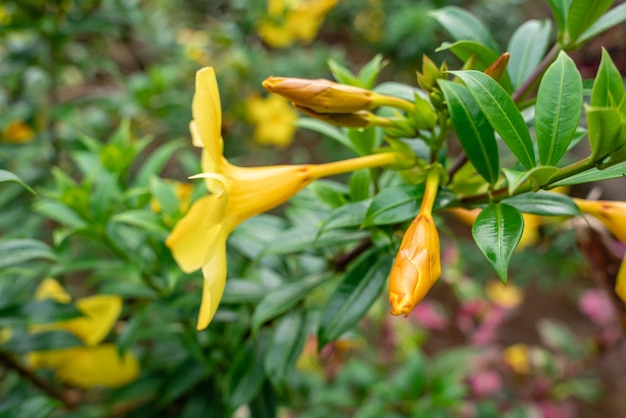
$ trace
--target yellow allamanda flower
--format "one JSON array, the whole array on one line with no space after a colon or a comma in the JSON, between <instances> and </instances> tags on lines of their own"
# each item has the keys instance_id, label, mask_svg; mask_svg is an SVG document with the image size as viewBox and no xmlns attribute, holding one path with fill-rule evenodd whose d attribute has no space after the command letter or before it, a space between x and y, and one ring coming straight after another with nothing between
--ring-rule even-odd
<instances>
[{"instance_id":1,"label":"yellow allamanda flower","mask_svg":"<svg viewBox=\"0 0 626 418\"><path fill-rule=\"evenodd\" d=\"M593 216L600 220L615 237L626 245L626 202L614 201L593 201L575 198L574 201L582 212ZM626 256L618 272L615 289L616 293L625 304L626 302Z\"/></svg>"},{"instance_id":2,"label":"yellow allamanda flower","mask_svg":"<svg viewBox=\"0 0 626 418\"><path fill-rule=\"evenodd\" d=\"M344 173L360 169L399 163L404 157L396 152L389 152L319 165L288 165L247 168L232 165L223 156L223 141L221 137L221 123L222 117L220 99L214 69L208 67L198 71L196 78L196 91L192 105L193 120L190 125L193 143L203 148L202 161L203 173L193 177L203 179L211 194L196 201L185 216L179 221L166 241L175 259L183 271L192 272L201 268L204 276L203 292L197 326L198 330L206 328L214 316L223 294L227 272L226 267L226 240L235 227L246 219L282 204L315 179L326 176Z\"/></svg>"},{"instance_id":3,"label":"yellow allamanda flower","mask_svg":"<svg viewBox=\"0 0 626 418\"><path fill-rule=\"evenodd\" d=\"M264 99L257 96L250 97L246 102L246 111L248 118L255 126L254 140L261 145L273 145L279 147L286 147L291 143L296 129L295 122L298 116L295 110L290 106L288 101L281 97L276 95L271 95Z\"/></svg>"},{"instance_id":4,"label":"yellow allamanda flower","mask_svg":"<svg viewBox=\"0 0 626 418\"><path fill-rule=\"evenodd\" d=\"M289 46L296 42L307 44L314 40L326 16L330 11L337 4L338 0L268 0L268 16L257 25L257 32L263 41L269 45L276 48L284 48Z\"/></svg>"},{"instance_id":5,"label":"yellow allamanda flower","mask_svg":"<svg viewBox=\"0 0 626 418\"><path fill-rule=\"evenodd\" d=\"M139 365L137 360L129 351L121 356L116 345L108 343L100 344L115 324L122 307L122 300L117 296L100 295L79 299L74 303L83 316L62 322L32 326L30 332L34 333L43 331L64 330L74 335L83 342L86 346L32 352L28 354L27 360L30 367L34 369L43 368L54 369L59 380L78 387L87 388L96 386L115 387L123 386L136 379L139 374ZM52 299L60 303L70 303L71 298L55 279L45 278L35 294L37 299Z\"/></svg>"},{"instance_id":6,"label":"yellow allamanda flower","mask_svg":"<svg viewBox=\"0 0 626 418\"><path fill-rule=\"evenodd\" d=\"M432 210L439 183L439 172L432 168L427 174L426 187L419 213L405 233L391 271L389 281L389 300L392 308L391 313L395 315L403 314L407 317L414 308L424 297L441 275L440 248L438 232L432 214Z\"/></svg>"},{"instance_id":7,"label":"yellow allamanda flower","mask_svg":"<svg viewBox=\"0 0 626 418\"><path fill-rule=\"evenodd\" d=\"M13 121L6 126L2 132L1 138L4 142L16 144L21 144L30 142L34 137L35 133L31 127L26 123L22 121Z\"/></svg>"}]
</instances>

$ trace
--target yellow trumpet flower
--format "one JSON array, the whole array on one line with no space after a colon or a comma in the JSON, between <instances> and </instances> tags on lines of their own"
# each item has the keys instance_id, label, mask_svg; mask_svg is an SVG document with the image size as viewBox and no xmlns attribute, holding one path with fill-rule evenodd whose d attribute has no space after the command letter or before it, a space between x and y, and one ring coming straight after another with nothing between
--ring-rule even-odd
<instances>
[{"instance_id":1,"label":"yellow trumpet flower","mask_svg":"<svg viewBox=\"0 0 626 418\"><path fill-rule=\"evenodd\" d=\"M223 141L221 137L221 107L218 88L213 68L208 67L198 71L196 78L196 91L192 106L193 120L190 125L193 144L203 147L202 168L204 172L192 178L203 178L211 194L201 198L194 203L185 217L179 221L166 241L182 271L189 272L202 268L204 278L203 293L197 325L198 330L206 328L214 316L223 294L227 272L226 267L226 240L235 227L246 219L282 204L315 179L365 168L399 163L404 156L396 152L388 152L320 165L288 165L247 168L232 165L223 156Z\"/></svg>"},{"instance_id":2,"label":"yellow trumpet flower","mask_svg":"<svg viewBox=\"0 0 626 418\"><path fill-rule=\"evenodd\" d=\"M139 374L139 366L135 357L128 351L122 356L115 344L100 344L114 325L121 311L123 301L117 296L99 295L76 300L76 306L84 316L61 322L31 326L30 332L64 330L74 335L83 342L86 346L32 352L28 354L27 361L31 368L50 368L55 370L57 379L78 387L87 388L96 386L113 387L123 386L136 379ZM58 282L46 277L36 292L36 299L53 299L60 303L69 303L71 299Z\"/></svg>"},{"instance_id":3,"label":"yellow trumpet flower","mask_svg":"<svg viewBox=\"0 0 626 418\"><path fill-rule=\"evenodd\" d=\"M440 175L438 170L432 169L427 173L426 188L419 213L405 233L391 271L389 281L389 300L392 308L391 313L395 315L403 314L407 317L414 308L424 297L441 275L440 254L440 248L438 232L432 216L432 209L438 188Z\"/></svg>"}]
</instances>

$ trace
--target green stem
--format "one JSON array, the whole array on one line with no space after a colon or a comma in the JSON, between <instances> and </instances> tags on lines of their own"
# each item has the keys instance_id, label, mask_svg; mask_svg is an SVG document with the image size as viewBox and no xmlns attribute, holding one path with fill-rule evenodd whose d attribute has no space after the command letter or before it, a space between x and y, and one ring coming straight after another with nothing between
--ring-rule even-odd
<instances>
[{"instance_id":1,"label":"green stem","mask_svg":"<svg viewBox=\"0 0 626 418\"><path fill-rule=\"evenodd\" d=\"M425 189L421 204L419 213L428 216L432 216L432 211L439 186L441 174L438 166L431 166L431 168L427 171L427 175L425 183Z\"/></svg>"},{"instance_id":2,"label":"green stem","mask_svg":"<svg viewBox=\"0 0 626 418\"><path fill-rule=\"evenodd\" d=\"M399 163L404 158L402 154L397 152L386 152L384 153L374 154L366 156L328 163L310 166L310 171L312 178L320 178L354 171L362 169L391 165Z\"/></svg>"},{"instance_id":3,"label":"green stem","mask_svg":"<svg viewBox=\"0 0 626 418\"><path fill-rule=\"evenodd\" d=\"M549 183L541 187L547 189L551 188L550 185L555 183L563 179L570 177L574 175L592 168L596 165L594 162L587 158L587 159L580 160L567 166L562 168L556 173L550 179Z\"/></svg>"},{"instance_id":4,"label":"green stem","mask_svg":"<svg viewBox=\"0 0 626 418\"><path fill-rule=\"evenodd\" d=\"M395 107L400 109L406 112L412 114L415 110L415 105L409 101L391 96L381 95L376 96L376 103L380 106L386 106Z\"/></svg>"}]
</instances>

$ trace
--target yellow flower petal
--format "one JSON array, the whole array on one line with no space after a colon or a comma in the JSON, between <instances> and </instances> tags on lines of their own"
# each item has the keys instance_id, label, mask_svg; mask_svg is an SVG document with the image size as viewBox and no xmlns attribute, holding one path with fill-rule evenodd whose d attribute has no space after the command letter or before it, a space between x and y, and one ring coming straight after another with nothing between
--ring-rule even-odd
<instances>
[{"instance_id":1,"label":"yellow flower petal","mask_svg":"<svg viewBox=\"0 0 626 418\"><path fill-rule=\"evenodd\" d=\"M170 249L178 265L184 272L189 273L201 268L216 239L218 234L223 228L223 216L226 203L225 199L218 199L214 194L198 199L191 207L188 213L177 224L166 240L166 244Z\"/></svg>"},{"instance_id":2,"label":"yellow flower petal","mask_svg":"<svg viewBox=\"0 0 626 418\"><path fill-rule=\"evenodd\" d=\"M60 303L69 303L71 299L70 295L66 292L59 282L52 278L45 278L40 284L37 289L35 294L35 298L40 300L43 299L52 299Z\"/></svg>"},{"instance_id":3,"label":"yellow flower petal","mask_svg":"<svg viewBox=\"0 0 626 418\"><path fill-rule=\"evenodd\" d=\"M620 268L617 275L615 290L616 293L625 305L626 303L626 256L621 264Z\"/></svg>"},{"instance_id":4,"label":"yellow flower petal","mask_svg":"<svg viewBox=\"0 0 626 418\"><path fill-rule=\"evenodd\" d=\"M122 308L122 300L119 296L109 295L99 295L95 296L83 298L76 301L77 308L82 312L84 316L66 321L57 324L59 328L65 329L75 335L88 346L94 346L100 343L109 333L118 318Z\"/></svg>"},{"instance_id":5,"label":"yellow flower petal","mask_svg":"<svg viewBox=\"0 0 626 418\"><path fill-rule=\"evenodd\" d=\"M43 367L55 369L57 378L62 381L81 388L88 388L100 386L107 387L117 387L125 385L136 379L139 374L139 365L137 360L130 352L126 352L124 356L120 356L117 347L113 344L105 344L97 347L79 347L61 350L52 350L44 352L33 353L29 356L32 366L38 368Z\"/></svg>"},{"instance_id":6,"label":"yellow flower petal","mask_svg":"<svg viewBox=\"0 0 626 418\"><path fill-rule=\"evenodd\" d=\"M196 329L201 330L206 328L214 317L222 297L225 286L227 273L226 256L226 244L227 234L221 232L215 240L212 247L208 258L202 267L204 278L202 300Z\"/></svg>"},{"instance_id":7,"label":"yellow flower petal","mask_svg":"<svg viewBox=\"0 0 626 418\"><path fill-rule=\"evenodd\" d=\"M582 212L592 215L601 221L614 236L622 242L626 244L626 202L616 201L591 201L580 199L573 199Z\"/></svg>"},{"instance_id":8,"label":"yellow flower petal","mask_svg":"<svg viewBox=\"0 0 626 418\"><path fill-rule=\"evenodd\" d=\"M196 90L192 105L192 110L193 118L197 126L198 133L205 149L209 154L215 158L222 155L221 136L221 130L222 118L221 105L218 87L214 70L212 67L206 67L197 72L196 79Z\"/></svg>"}]
</instances>

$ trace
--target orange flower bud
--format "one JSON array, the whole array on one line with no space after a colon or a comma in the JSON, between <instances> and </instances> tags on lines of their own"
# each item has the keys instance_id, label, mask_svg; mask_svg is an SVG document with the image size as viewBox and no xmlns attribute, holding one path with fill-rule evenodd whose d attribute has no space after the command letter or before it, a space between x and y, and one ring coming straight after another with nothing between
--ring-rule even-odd
<instances>
[{"instance_id":1,"label":"orange flower bud","mask_svg":"<svg viewBox=\"0 0 626 418\"><path fill-rule=\"evenodd\" d=\"M422 299L441 275L439 236L432 215L420 213L406 231L391 271L389 282L389 300L392 307L391 313L395 315L403 314L407 316Z\"/></svg>"},{"instance_id":2,"label":"orange flower bud","mask_svg":"<svg viewBox=\"0 0 626 418\"><path fill-rule=\"evenodd\" d=\"M295 104L321 114L328 113L353 113L363 110L369 110L379 106L375 99L378 95L371 91L330 81L325 79L318 79L314 80L308 79L276 77L269 77L262 83L264 88L270 92L283 96Z\"/></svg>"},{"instance_id":3,"label":"orange flower bud","mask_svg":"<svg viewBox=\"0 0 626 418\"><path fill-rule=\"evenodd\" d=\"M509 61L510 55L508 52L505 52L497 59L486 69L485 69L484 73L492 77L495 81L500 81L506 72L507 66Z\"/></svg>"}]
</instances>

